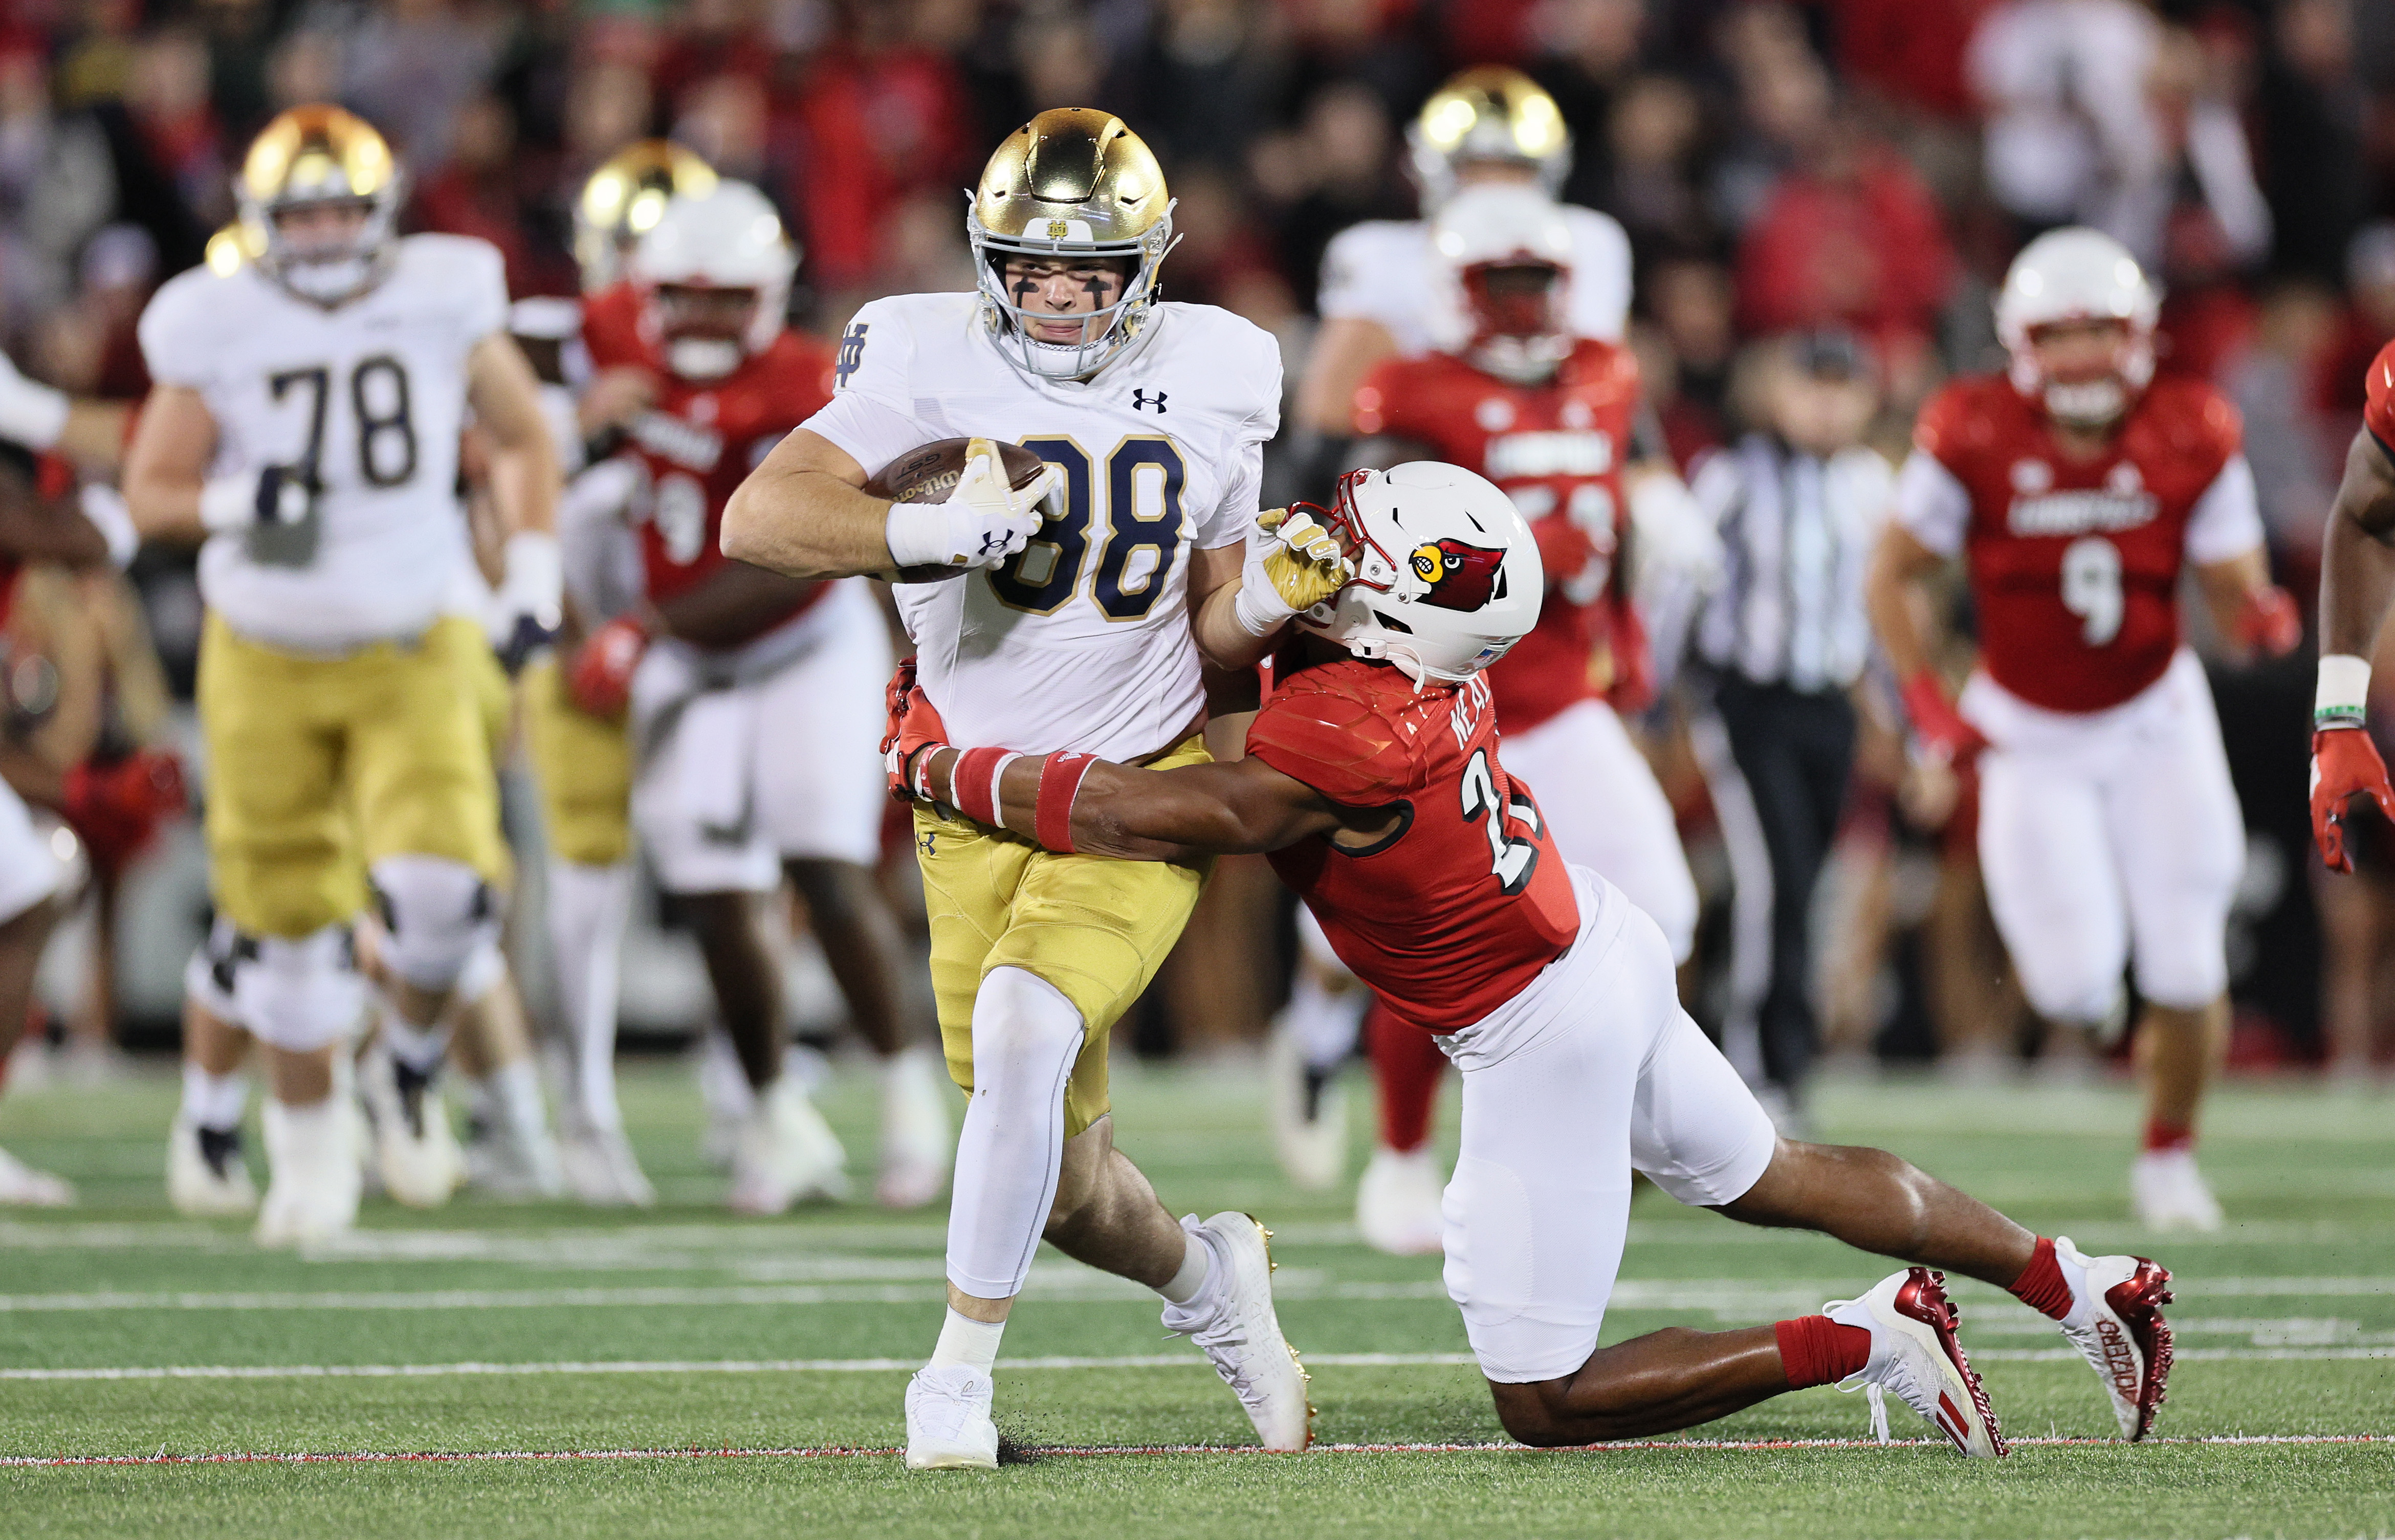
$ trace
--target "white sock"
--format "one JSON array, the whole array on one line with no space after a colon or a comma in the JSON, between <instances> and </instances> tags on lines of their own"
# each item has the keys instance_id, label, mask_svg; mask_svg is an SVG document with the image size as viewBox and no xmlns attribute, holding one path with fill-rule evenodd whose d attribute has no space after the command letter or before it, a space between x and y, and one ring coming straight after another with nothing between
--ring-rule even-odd
<instances>
[{"instance_id":1,"label":"white sock","mask_svg":"<svg viewBox=\"0 0 2395 1540\"><path fill-rule=\"evenodd\" d=\"M1079 1011L1054 986L1018 967L998 967L984 976L973 1008L974 1085L959 1141L946 1247L946 1279L959 1290L979 1298L1004 1299L1019 1294L1054 1201L1064 1142L1065 1086L1085 1038Z\"/></svg>"},{"instance_id":2,"label":"white sock","mask_svg":"<svg viewBox=\"0 0 2395 1540\"><path fill-rule=\"evenodd\" d=\"M445 1055L450 1030L443 1024L420 1028L406 1020L386 998L378 1002L378 1024L384 1044L396 1059L419 1074L430 1077L439 1069Z\"/></svg>"},{"instance_id":3,"label":"white sock","mask_svg":"<svg viewBox=\"0 0 2395 1540\"><path fill-rule=\"evenodd\" d=\"M1296 971L1289 1002L1280 1019L1296 1042L1307 1069L1319 1072L1334 1070L1356 1052L1370 995L1361 984L1351 980L1346 989L1335 991L1328 986L1313 965L1301 965Z\"/></svg>"},{"instance_id":4,"label":"white sock","mask_svg":"<svg viewBox=\"0 0 2395 1540\"><path fill-rule=\"evenodd\" d=\"M703 1030L697 1076L703 1102L711 1117L726 1122L742 1122L751 1115L765 1091L752 1087L728 1032L717 1025Z\"/></svg>"},{"instance_id":5,"label":"white sock","mask_svg":"<svg viewBox=\"0 0 2395 1540\"><path fill-rule=\"evenodd\" d=\"M620 948L628 919L632 885L632 867L629 861L599 866L555 859L549 868L548 922L563 1015L568 1025L575 1067L574 1093L584 1123L594 1130L613 1130L622 1125L613 1065L617 1022Z\"/></svg>"},{"instance_id":6,"label":"white sock","mask_svg":"<svg viewBox=\"0 0 2395 1540\"><path fill-rule=\"evenodd\" d=\"M1177 1305L1185 1305L1202 1291L1212 1269L1212 1250L1198 1233L1184 1229L1185 1249L1184 1257L1176 1274L1157 1291L1169 1302Z\"/></svg>"},{"instance_id":7,"label":"white sock","mask_svg":"<svg viewBox=\"0 0 2395 1540\"><path fill-rule=\"evenodd\" d=\"M247 1080L240 1074L214 1075L196 1063L186 1060L182 1066L182 1095L180 1110L184 1120L198 1127L221 1132L237 1128L245 1110Z\"/></svg>"},{"instance_id":8,"label":"white sock","mask_svg":"<svg viewBox=\"0 0 2395 1540\"><path fill-rule=\"evenodd\" d=\"M1005 1323L977 1321L961 1314L951 1307L946 1310L944 1322L929 1363L933 1366L963 1364L986 1375L992 1374Z\"/></svg>"},{"instance_id":9,"label":"white sock","mask_svg":"<svg viewBox=\"0 0 2395 1540\"><path fill-rule=\"evenodd\" d=\"M482 1082L493 1111L513 1136L526 1143L544 1140L549 1136L547 1111L535 1062L528 1057L493 1069Z\"/></svg>"}]
</instances>

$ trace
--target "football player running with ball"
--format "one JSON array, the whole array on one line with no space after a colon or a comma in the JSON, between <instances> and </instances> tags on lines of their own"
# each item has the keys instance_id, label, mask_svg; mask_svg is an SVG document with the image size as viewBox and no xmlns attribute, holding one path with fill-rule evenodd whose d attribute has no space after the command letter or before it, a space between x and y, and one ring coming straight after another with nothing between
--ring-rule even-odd
<instances>
[{"instance_id":1,"label":"football player running with ball","mask_svg":"<svg viewBox=\"0 0 2395 1540\"><path fill-rule=\"evenodd\" d=\"M2165 1271L2138 1257L2085 1258L2066 1239L2046 1241L1884 1151L1788 1141L1676 1001L1671 950L1657 924L1595 872L1563 860L1533 790L1506 773L1486 669L1533 626L1545 585L1536 538L1502 491L1460 467L1419 462L1348 476L1326 521L1359 571L1333 603L1304 617L1237 763L1142 769L1075 752L1026 755L946 747L939 714L919 688L893 688L893 766L921 794L1059 852L1175 862L1224 852L1264 852L1319 921L1343 962L1402 1019L1433 1031L1462 1079L1460 1159L1446 1195L1445 1277L1508 1433L1531 1445L1581 1444L1681 1429L1810 1384L1869 1387L1899 1397L1968 1455L2005 1453L1995 1417L1956 1340L1939 1267L2000 1285L2052 1318L2098 1371L2125 1439L2149 1430L2171 1361ZM1599 1348L1599 1328L1624 1244L1634 1168L1680 1200L1756 1225L1806 1228L1915 1264L1821 1314L1718 1334L1672 1328Z\"/></svg>"},{"instance_id":2,"label":"football player running with ball","mask_svg":"<svg viewBox=\"0 0 2395 1540\"><path fill-rule=\"evenodd\" d=\"M845 328L833 402L776 447L733 498L722 525L725 554L799 578L893 574L925 689L960 743L990 749L1047 741L1131 763L1204 763L1201 657L1225 670L1251 667L1293 614L1329 596L1347 573L1324 533L1300 519L1245 553L1257 516L1262 445L1276 432L1281 373L1273 338L1220 309L1158 301L1157 272L1171 242L1171 197L1151 153L1118 119L1093 110L1044 112L1002 143L986 166L966 220L980 291L897 297L867 304ZM994 1467L991 1371L1004 1322L1042 1235L1073 1257L1157 1289L1169 1328L1192 1335L1237 1394L1268 1448L1303 1449L1311 1436L1303 1377L1276 1322L1264 1230L1236 1212L1177 1224L1114 1141L1105 1087L1108 1031L1153 975L1186 922L1208 873L1204 859L1146 864L1060 855L922 804L914 820L933 943L932 974L950 1074L970 1095L956 1159L947 1248L948 1312L932 1360L906 1392L909 1467ZM898 504L862 491L869 476L929 442L977 439L946 502ZM1001 470L994 442L1012 440L1048 461L1018 489Z\"/></svg>"},{"instance_id":3,"label":"football player running with ball","mask_svg":"<svg viewBox=\"0 0 2395 1540\"><path fill-rule=\"evenodd\" d=\"M2153 376L2157 299L2127 249L2102 233L2074 227L2038 237L2016 258L1995 305L1998 332L2012 354L2009 373L1952 381L1924 407L1865 590L1871 617L1898 676L1921 753L1937 760L1978 754L1981 791L1978 845L1990 905L2031 1005L2048 1021L2104 1037L2125 1024L2124 965L2134 962L2147 1082L2145 1141L2130 1175L2133 1213L2152 1228L2217 1228L2222 1215L2193 1159L2198 1108L2228 1035L2226 923L2243 859L2243 827L2203 669L2181 641L2177 591L2190 566L2223 636L2276 657L2300 643L2300 619L2290 595L2270 584L2255 488L2235 406L2201 379ZM1947 699L1918 617L1930 610L1920 586L1938 566L1965 559L1980 627L1981 664L1956 703Z\"/></svg>"},{"instance_id":4,"label":"football player running with ball","mask_svg":"<svg viewBox=\"0 0 2395 1540\"><path fill-rule=\"evenodd\" d=\"M384 930L372 1099L393 1115L377 1130L384 1179L395 1194L438 1202L455 1183L457 1156L432 1082L446 1051L443 1013L470 961L498 924L506 856L476 673L488 656L455 500L461 428L469 405L493 445L488 478L508 540L500 602L520 642L538 641L556 624L561 576L552 523L559 476L533 373L506 333L507 298L498 253L483 242L443 235L393 236L404 180L381 136L338 108L296 108L271 122L249 150L235 185L257 259L179 275L150 301L139 334L156 388L142 413L126 469L126 501L145 535L204 541L198 575L206 606L197 694L210 771L206 827L217 909L233 927L229 986L241 1021L267 1046L273 1086L264 1120L272 1175L258 1227L268 1241L338 1230L355 1215L359 1179L346 1109L334 1094L334 1055L366 1003L349 930L367 901L355 870L362 853Z\"/></svg>"}]
</instances>

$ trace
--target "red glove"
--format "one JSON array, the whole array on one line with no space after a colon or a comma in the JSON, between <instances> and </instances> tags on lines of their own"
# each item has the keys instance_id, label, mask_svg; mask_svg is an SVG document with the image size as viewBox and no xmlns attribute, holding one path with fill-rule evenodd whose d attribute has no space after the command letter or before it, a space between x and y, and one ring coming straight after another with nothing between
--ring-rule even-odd
<instances>
[{"instance_id":1,"label":"red glove","mask_svg":"<svg viewBox=\"0 0 2395 1540\"><path fill-rule=\"evenodd\" d=\"M2380 755L2366 731L2358 725L2316 728L2313 735L2310 777L2310 810L2316 843L2325 865L2334 871L2353 871L2352 853L2346 844L2348 799L2366 794L2391 823L2395 823L2395 790Z\"/></svg>"},{"instance_id":2,"label":"red glove","mask_svg":"<svg viewBox=\"0 0 2395 1540\"><path fill-rule=\"evenodd\" d=\"M1610 644L1612 678L1606 694L1608 703L1621 715L1636 715L1653 705L1657 697L1652 650L1636 608L1626 597L1617 595L1612 605Z\"/></svg>"},{"instance_id":3,"label":"red glove","mask_svg":"<svg viewBox=\"0 0 2395 1540\"><path fill-rule=\"evenodd\" d=\"M611 717L621 713L628 705L631 678L651 640L646 627L631 617L620 617L589 636L576 653L567 678L569 694L581 710L593 716Z\"/></svg>"},{"instance_id":4,"label":"red glove","mask_svg":"<svg viewBox=\"0 0 2395 1540\"><path fill-rule=\"evenodd\" d=\"M2283 657L2300 644L2304 634L2301 611L2292 593L2275 585L2267 585L2248 591L2233 625L2235 640L2249 649L2269 657Z\"/></svg>"},{"instance_id":5,"label":"red glove","mask_svg":"<svg viewBox=\"0 0 2395 1540\"><path fill-rule=\"evenodd\" d=\"M95 869L109 872L120 871L153 840L160 822L185 810L187 800L179 762L171 754L139 749L123 759L104 763L86 761L67 772L63 815L83 841Z\"/></svg>"},{"instance_id":6,"label":"red glove","mask_svg":"<svg viewBox=\"0 0 2395 1540\"><path fill-rule=\"evenodd\" d=\"M1959 714L1945 695L1943 685L1934 672L1925 668L1904 682L1900 693L1916 737L1926 750L1952 763L1968 761L1988 745L1983 736Z\"/></svg>"},{"instance_id":7,"label":"red glove","mask_svg":"<svg viewBox=\"0 0 2395 1540\"><path fill-rule=\"evenodd\" d=\"M945 725L938 713L916 682L916 657L911 656L901 661L889 684L886 695L887 721L881 746L891 796L903 803L929 799L916 783L920 758L930 750L947 746Z\"/></svg>"}]
</instances>

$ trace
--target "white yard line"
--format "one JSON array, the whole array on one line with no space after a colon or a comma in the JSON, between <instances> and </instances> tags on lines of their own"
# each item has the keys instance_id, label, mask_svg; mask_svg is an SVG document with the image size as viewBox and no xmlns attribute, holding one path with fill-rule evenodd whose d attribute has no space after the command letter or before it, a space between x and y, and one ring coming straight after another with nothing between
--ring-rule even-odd
<instances>
[{"instance_id":1,"label":"white yard line","mask_svg":"<svg viewBox=\"0 0 2395 1540\"><path fill-rule=\"evenodd\" d=\"M469 1361L436 1364L102 1366L44 1368L0 1367L0 1382L318 1379L618 1374L742 1374L788 1373L910 1373L920 1366L920 1359L848 1359L504 1362ZM2349 1348L2235 1348L2179 1349L2177 1361L2320 1361L2395 1360L2395 1345ZM1010 1358L1002 1363L1005 1370L1110 1370L1207 1366L1202 1355L1187 1354ZM1318 1353L1304 1357L1310 1367L1446 1367L1473 1365L1470 1353ZM1980 1362L2082 1362L2075 1348L2037 1349L1975 1348L1970 1357Z\"/></svg>"},{"instance_id":2,"label":"white yard line","mask_svg":"<svg viewBox=\"0 0 2395 1540\"><path fill-rule=\"evenodd\" d=\"M0 1467L351 1463L374 1464L533 1462L750 1458L893 1458L901 1452L894 1448L721 1448L561 1451L245 1453L135 1455L0 1456ZM1421 1443L1338 1443L1315 1445L1311 1455L1351 1454L1499 1453L1555 1458L1678 1450L1748 1453L1802 1450L1909 1449L1943 1445L1937 1440L1872 1440L1823 1439L1759 1440L1656 1440L1566 1449L1535 1450L1514 1444ZM2395 1434L2243 1435L2147 1439L2145 1444L2175 1446L2302 1446L2385 1443ZM1035 1447L1026 1452L1034 1458L1184 1454L1260 1455L1269 1453L1254 1446L1174 1445ZM2030 1437L2008 1440L2011 1448L2105 1445L2117 1440L2089 1438Z\"/></svg>"}]
</instances>

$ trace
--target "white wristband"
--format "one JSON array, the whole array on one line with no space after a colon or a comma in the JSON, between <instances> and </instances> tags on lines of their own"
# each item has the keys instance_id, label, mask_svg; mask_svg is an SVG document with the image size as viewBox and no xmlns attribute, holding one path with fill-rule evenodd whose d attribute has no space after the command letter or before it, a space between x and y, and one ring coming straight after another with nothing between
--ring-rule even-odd
<instances>
[{"instance_id":1,"label":"white wristband","mask_svg":"<svg viewBox=\"0 0 2395 1540\"><path fill-rule=\"evenodd\" d=\"M0 436L37 451L53 448L63 434L72 408L72 398L60 391L22 378L10 369L0 380Z\"/></svg>"},{"instance_id":2,"label":"white wristband","mask_svg":"<svg viewBox=\"0 0 2395 1540\"><path fill-rule=\"evenodd\" d=\"M1234 599L1235 618L1250 635L1259 638L1269 636L1290 621L1295 615L1267 584L1262 593L1244 579Z\"/></svg>"},{"instance_id":3,"label":"white wristband","mask_svg":"<svg viewBox=\"0 0 2395 1540\"><path fill-rule=\"evenodd\" d=\"M885 524L885 539L896 567L959 564L949 538L948 521L945 513L933 511L944 505L892 504Z\"/></svg>"},{"instance_id":4,"label":"white wristband","mask_svg":"<svg viewBox=\"0 0 2395 1540\"><path fill-rule=\"evenodd\" d=\"M107 543L111 563L121 571L130 564L139 549L141 540L125 502L114 487L93 482L80 488L79 506L84 517L97 528Z\"/></svg>"},{"instance_id":5,"label":"white wristband","mask_svg":"<svg viewBox=\"0 0 2395 1540\"><path fill-rule=\"evenodd\" d=\"M562 587L562 549L555 534L545 530L521 530L507 538L502 594L522 613L549 618L561 607Z\"/></svg>"},{"instance_id":6,"label":"white wristband","mask_svg":"<svg viewBox=\"0 0 2395 1540\"><path fill-rule=\"evenodd\" d=\"M2371 667L2367 659L2350 655L2322 655L2319 660L2315 701L2315 724L2347 722L2358 724L2365 718Z\"/></svg>"},{"instance_id":7,"label":"white wristband","mask_svg":"<svg viewBox=\"0 0 2395 1540\"><path fill-rule=\"evenodd\" d=\"M215 478L204 484L199 497L199 515L202 525L212 534L244 529L256 522L259 475L254 471Z\"/></svg>"}]
</instances>

